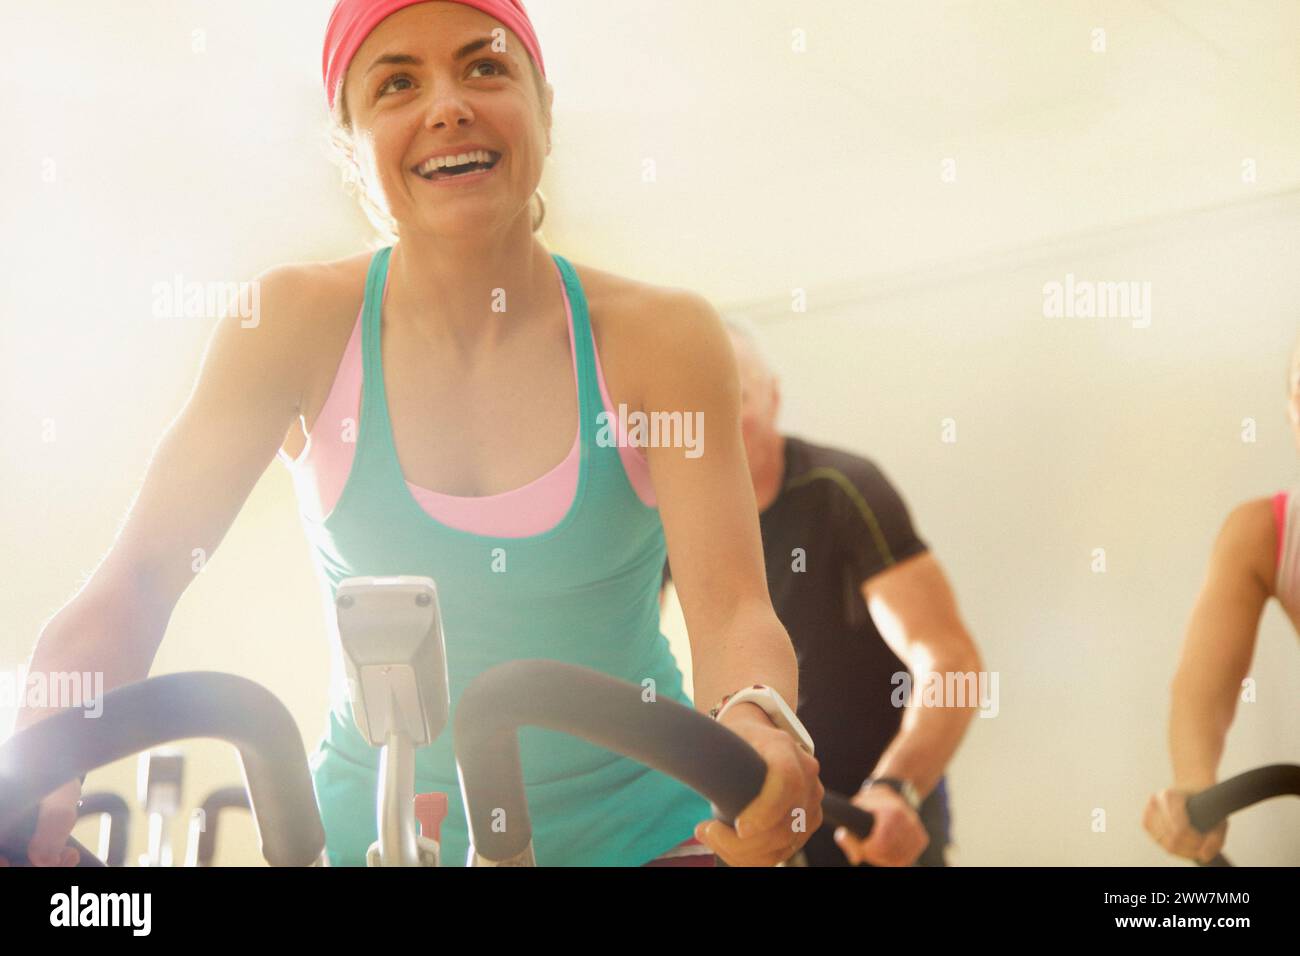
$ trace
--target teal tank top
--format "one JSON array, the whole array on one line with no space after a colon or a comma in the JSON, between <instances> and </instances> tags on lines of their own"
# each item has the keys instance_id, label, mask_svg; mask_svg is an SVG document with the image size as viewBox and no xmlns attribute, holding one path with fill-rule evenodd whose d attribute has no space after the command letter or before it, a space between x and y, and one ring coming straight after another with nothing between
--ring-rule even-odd
<instances>
[{"instance_id":1,"label":"teal tank top","mask_svg":"<svg viewBox=\"0 0 1300 956\"><path fill-rule=\"evenodd\" d=\"M375 839L378 750L369 746L357 729L344 688L332 596L341 580L354 576L422 575L436 581L444 628L453 713L460 696L473 678L498 663L518 658L547 658L589 667L640 685L652 680L656 696L691 705L667 641L660 630L658 596L666 548L658 511L643 504L628 480L616 446L597 442L601 404L587 303L576 272L566 258L551 254L564 281L572 309L579 391L581 462L575 498L561 522L546 532L526 538L496 538L461 531L434 520L410 495L396 453L386 399L380 342L382 298L392 246L375 253L367 277L362 322L363 384L359 429L352 468L335 508L321 521L301 513L328 607L335 675L327 730L310 760L331 865L364 865L366 849ZM683 784L629 759L558 732L529 727L520 731L521 756L538 865L641 865L692 836L695 824L710 817L710 803ZM443 865L466 865L469 847L468 830L449 725L437 742L416 752L416 792L446 792L450 808L441 832Z\"/></svg>"}]
</instances>

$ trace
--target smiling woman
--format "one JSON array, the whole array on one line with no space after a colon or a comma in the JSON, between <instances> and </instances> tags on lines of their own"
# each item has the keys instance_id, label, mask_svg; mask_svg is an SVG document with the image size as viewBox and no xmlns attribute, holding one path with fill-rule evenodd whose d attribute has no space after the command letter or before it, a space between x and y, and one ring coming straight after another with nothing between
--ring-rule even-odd
<instances>
[{"instance_id":1,"label":"smiling woman","mask_svg":"<svg viewBox=\"0 0 1300 956\"><path fill-rule=\"evenodd\" d=\"M729 863L771 865L791 858L820 824L822 791L810 743L784 701L797 701L797 660L767 593L757 515L744 458L734 357L717 313L704 298L575 265L540 242L531 207L550 148L552 98L537 40L520 0L340 0L328 28L322 62L327 99L369 209L395 240L380 250L329 263L293 264L266 272L256 336L229 322L218 326L194 395L153 465L105 573L41 635L31 670L75 673L113 668L103 682L107 691L146 674L172 607L194 577L193 548L211 554L277 449L286 453L328 619L345 580L414 576L436 581L451 712L475 679L506 662L541 658L585 667L644 689L643 704L693 704L658 616L658 587L669 543L687 621L697 702L754 749L767 767L763 790L729 823L711 819L708 799L672 776L578 738L528 726L518 738L537 862L549 865L712 865L715 852ZM377 835L376 794L382 758L358 726L344 669L341 635L332 629L331 709L310 767L330 862L362 866ZM443 861L474 861L453 739L446 735L418 749L408 767L417 793L445 795L447 810L440 834ZM644 450L598 439L602 411L622 425L646 413L710 425L710 442L655 440ZM79 788L75 781L46 800L29 859L63 861ZM147 634L129 646L106 634Z\"/></svg>"},{"instance_id":2,"label":"smiling woman","mask_svg":"<svg viewBox=\"0 0 1300 956\"><path fill-rule=\"evenodd\" d=\"M382 190L365 174L359 156L358 134L346 90L351 63L365 39L368 31L384 17L375 18L378 12L387 16L420 0L394 0L365 8L339 3L329 27L333 45L328 40L323 66L330 105L330 139L332 157L341 170L345 188L356 198L385 245L398 241L397 223L390 211ZM493 35L474 40L457 50L453 58L458 64L485 50L489 56L465 65L472 73L502 57L516 67L522 59L527 65L540 109L539 118L544 129L551 129L553 90L538 63L543 62L540 47L525 16L514 21L509 32L504 27L493 30ZM422 69L425 65L421 58L399 52L381 56L365 70L367 76L383 67ZM532 229L535 234L543 227L546 213L545 198L540 187L532 194ZM395 92L398 81L413 83L412 78L390 70L384 71L384 89ZM512 7L509 3L488 2L467 4L492 15ZM508 51L524 47L529 55L514 57ZM503 24L511 24L507 11L501 18ZM526 35L521 39L515 33L516 28ZM496 153L492 166L501 155Z\"/></svg>"},{"instance_id":3,"label":"smiling woman","mask_svg":"<svg viewBox=\"0 0 1300 956\"><path fill-rule=\"evenodd\" d=\"M697 692L710 703L741 687L761 687L775 700L797 696L794 652L764 590L758 530L743 459L733 363L719 317L701 299L579 269L540 244L530 209L550 146L552 92L533 30L519 0L340 0L327 34L322 70L339 142L373 221L397 240L369 258L360 314L334 386L361 424L355 446L339 456L326 431L293 465L303 497L323 505L303 521L325 579L336 590L347 577L420 573L438 582L452 708L475 677L504 661L538 657L580 664L654 691L651 699L692 703L659 625L656 591L669 537L682 564L683 605L701 638L692 643ZM562 865L711 865L715 851L730 862L774 864L790 857L820 821L820 789L809 743L783 731L763 706L741 702L717 719L749 742L768 764L770 784L732 827L708 818L708 802L670 777L583 741L529 729L520 739L538 861ZM332 863L360 864L375 836L376 752L359 733L346 696L336 694L327 731L313 759L313 776ZM722 429L706 454L661 441L641 454L599 439L600 410L633 424L642 404ZM446 794L450 811L442 830L443 859L466 860L471 848L449 739L422 748L414 763L417 789ZM611 400L596 345L612 366L633 354L656 375L626 380L634 403ZM633 488L647 468L654 493L649 502ZM787 821L807 806L807 829L794 833ZM338 477L324 495L332 455Z\"/></svg>"}]
</instances>

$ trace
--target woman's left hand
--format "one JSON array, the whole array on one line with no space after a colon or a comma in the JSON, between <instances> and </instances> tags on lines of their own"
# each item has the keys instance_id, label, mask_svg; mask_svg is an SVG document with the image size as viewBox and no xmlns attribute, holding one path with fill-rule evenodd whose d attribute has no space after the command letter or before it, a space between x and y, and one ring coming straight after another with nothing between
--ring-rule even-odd
<instances>
[{"instance_id":1,"label":"woman's left hand","mask_svg":"<svg viewBox=\"0 0 1300 956\"><path fill-rule=\"evenodd\" d=\"M772 866L787 860L798 852L822 823L821 805L824 789L819 779L819 762L802 749L790 734L774 726L760 708L745 702L726 714L723 723L756 750L768 767L761 793L738 815L734 828L716 820L705 821L696 826L695 835L730 866Z\"/></svg>"}]
</instances>

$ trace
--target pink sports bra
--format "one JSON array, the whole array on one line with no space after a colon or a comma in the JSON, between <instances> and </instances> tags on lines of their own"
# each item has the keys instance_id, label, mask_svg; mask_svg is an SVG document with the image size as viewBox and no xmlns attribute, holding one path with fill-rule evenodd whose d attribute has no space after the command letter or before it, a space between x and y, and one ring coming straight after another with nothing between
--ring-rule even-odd
<instances>
[{"instance_id":1,"label":"pink sports bra","mask_svg":"<svg viewBox=\"0 0 1300 956\"><path fill-rule=\"evenodd\" d=\"M1277 572L1275 584L1275 593L1279 601L1294 619L1300 619L1300 494L1283 492L1276 495L1273 500L1273 509L1277 538Z\"/></svg>"},{"instance_id":2,"label":"pink sports bra","mask_svg":"<svg viewBox=\"0 0 1300 956\"><path fill-rule=\"evenodd\" d=\"M277 456L287 467L293 479L301 511L320 521L332 511L346 485L354 458L362 392L362 359L361 338L363 306L344 352L328 396L299 456L293 460L281 449ZM576 492L580 465L580 433L575 426L575 439L567 458L548 473L517 489L492 496L464 497L445 494L407 483L412 495L426 513L442 523L469 533L501 537L525 537L541 534L558 524L569 510ZM623 444L618 449L628 480L644 505L657 507L644 450ZM597 351L595 361L599 390L611 425L619 434L619 423L607 389ZM577 376L572 307L558 265L554 266L565 302L575 383ZM339 422L340 428L321 427L325 422ZM385 281L384 302L389 289ZM300 415L304 431L307 423Z\"/></svg>"}]
</instances>

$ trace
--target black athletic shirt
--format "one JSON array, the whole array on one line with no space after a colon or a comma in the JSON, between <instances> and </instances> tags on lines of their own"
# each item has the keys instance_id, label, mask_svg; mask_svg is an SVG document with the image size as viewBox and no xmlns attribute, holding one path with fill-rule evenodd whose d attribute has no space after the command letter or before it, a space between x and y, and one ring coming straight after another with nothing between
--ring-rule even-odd
<instances>
[{"instance_id":1,"label":"black athletic shirt","mask_svg":"<svg viewBox=\"0 0 1300 956\"><path fill-rule=\"evenodd\" d=\"M799 663L798 715L814 740L824 786L847 795L855 793L899 730L903 711L891 705L892 675L908 669L883 641L869 614L860 588L867 579L928 549L913 528L903 499L871 460L786 435L784 476L780 493L759 518L769 590L774 609L790 635ZM923 805L922 815L932 842L921 862L938 862L948 840L946 795L942 780ZM804 848L811 866L848 866L832 838L830 827L822 827ZM672 576L665 564L664 582Z\"/></svg>"}]
</instances>

